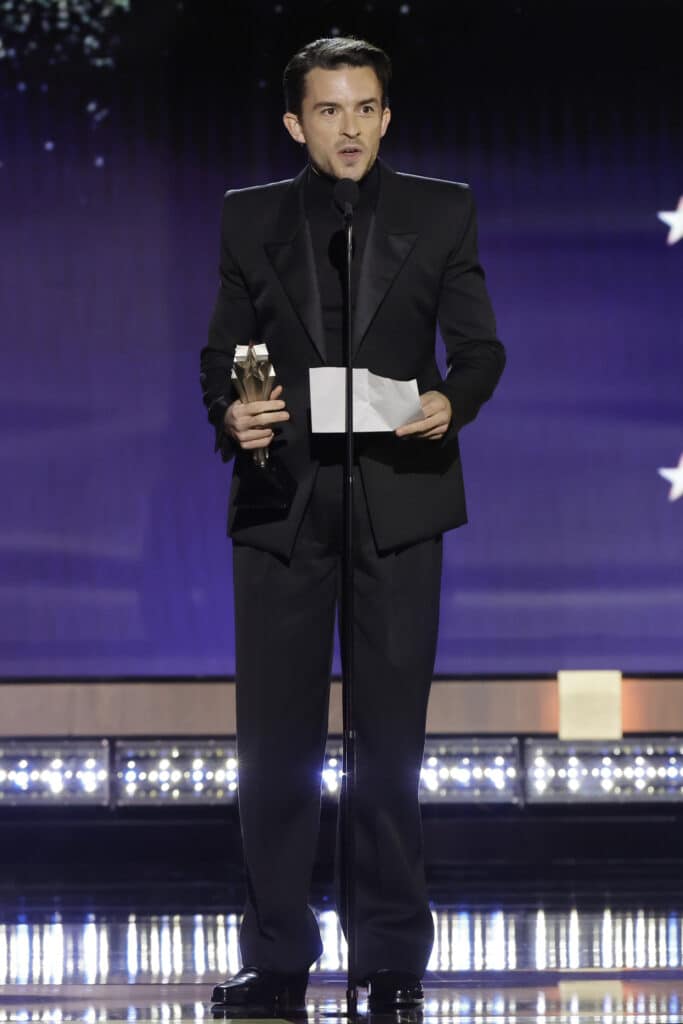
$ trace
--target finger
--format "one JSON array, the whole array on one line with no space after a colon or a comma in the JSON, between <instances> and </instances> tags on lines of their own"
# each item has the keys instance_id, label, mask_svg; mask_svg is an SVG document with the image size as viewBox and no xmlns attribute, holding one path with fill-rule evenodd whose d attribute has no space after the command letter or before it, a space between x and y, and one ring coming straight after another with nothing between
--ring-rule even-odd
<instances>
[{"instance_id":1,"label":"finger","mask_svg":"<svg viewBox=\"0 0 683 1024\"><path fill-rule=\"evenodd\" d=\"M439 416L432 416L421 420L406 424L398 428L396 432L398 436L405 436L415 434L423 434L428 432L436 427L444 426L443 419Z\"/></svg>"},{"instance_id":2,"label":"finger","mask_svg":"<svg viewBox=\"0 0 683 1024\"><path fill-rule=\"evenodd\" d=\"M241 443L252 441L265 439L273 436L273 431L268 429L264 429L262 430L252 430L240 431L237 435L237 440Z\"/></svg>"},{"instance_id":3,"label":"finger","mask_svg":"<svg viewBox=\"0 0 683 1024\"><path fill-rule=\"evenodd\" d=\"M269 446L273 439L274 434L270 433L266 438L248 440L241 443L241 448L245 450L251 450Z\"/></svg>"},{"instance_id":4,"label":"finger","mask_svg":"<svg viewBox=\"0 0 683 1024\"><path fill-rule=\"evenodd\" d=\"M241 431L268 426L277 423L289 421L289 413L285 410L279 412L261 413L261 414L241 416L235 418L234 425L235 429Z\"/></svg>"},{"instance_id":5,"label":"finger","mask_svg":"<svg viewBox=\"0 0 683 1024\"><path fill-rule=\"evenodd\" d=\"M251 417L249 423L242 425L252 428L288 421L290 417L286 410L281 412L263 413Z\"/></svg>"},{"instance_id":6,"label":"finger","mask_svg":"<svg viewBox=\"0 0 683 1024\"><path fill-rule=\"evenodd\" d=\"M417 435L417 439L421 440L425 440L436 441L441 439L445 435L445 431L443 428L439 428L424 434Z\"/></svg>"},{"instance_id":7,"label":"finger","mask_svg":"<svg viewBox=\"0 0 683 1024\"><path fill-rule=\"evenodd\" d=\"M443 406L440 402L433 402L431 401L424 404L422 408L423 415L427 418L437 415L446 416L446 412Z\"/></svg>"},{"instance_id":8,"label":"finger","mask_svg":"<svg viewBox=\"0 0 683 1024\"><path fill-rule=\"evenodd\" d=\"M235 409L235 415L241 417L247 415L251 416L285 409L285 402L280 399L275 400L258 401L247 403L238 403Z\"/></svg>"},{"instance_id":9,"label":"finger","mask_svg":"<svg viewBox=\"0 0 683 1024\"><path fill-rule=\"evenodd\" d=\"M273 390L270 396L271 400L275 400L279 398L282 394L283 390L283 386L279 383Z\"/></svg>"}]
</instances>

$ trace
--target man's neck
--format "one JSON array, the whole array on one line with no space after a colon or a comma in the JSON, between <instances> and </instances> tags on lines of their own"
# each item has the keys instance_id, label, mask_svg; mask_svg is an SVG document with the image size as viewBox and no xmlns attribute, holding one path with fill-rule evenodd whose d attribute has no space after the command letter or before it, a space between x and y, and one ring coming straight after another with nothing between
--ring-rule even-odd
<instances>
[{"instance_id":1,"label":"man's neck","mask_svg":"<svg viewBox=\"0 0 683 1024\"><path fill-rule=\"evenodd\" d=\"M317 166L309 159L308 165L311 171L321 180L327 183L332 187L341 179L327 173ZM376 172L378 164L376 158L357 183L361 189L373 172Z\"/></svg>"}]
</instances>

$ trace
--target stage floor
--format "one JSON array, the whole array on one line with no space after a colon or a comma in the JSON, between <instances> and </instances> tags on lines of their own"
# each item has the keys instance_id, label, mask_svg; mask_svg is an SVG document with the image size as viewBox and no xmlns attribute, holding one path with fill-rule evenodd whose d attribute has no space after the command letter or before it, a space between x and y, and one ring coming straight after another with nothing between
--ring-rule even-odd
<instances>
[{"instance_id":1,"label":"stage floor","mask_svg":"<svg viewBox=\"0 0 683 1024\"><path fill-rule=\"evenodd\" d=\"M470 1024L627 1024L680 1024L683 1019L683 898L652 892L605 900L596 891L584 899L528 892L523 898L473 899L435 907L436 942L425 980L425 1005L422 1015L401 1014L404 1022L422 1018ZM96 907L89 899L33 896L29 899L7 898L0 914L0 1021L70 1022L211 1020L211 986L238 969L238 914L187 910L160 912L144 900L99 899ZM344 1017L344 944L335 912L322 905L317 909L325 948L309 984L308 1018L331 1021Z\"/></svg>"}]
</instances>

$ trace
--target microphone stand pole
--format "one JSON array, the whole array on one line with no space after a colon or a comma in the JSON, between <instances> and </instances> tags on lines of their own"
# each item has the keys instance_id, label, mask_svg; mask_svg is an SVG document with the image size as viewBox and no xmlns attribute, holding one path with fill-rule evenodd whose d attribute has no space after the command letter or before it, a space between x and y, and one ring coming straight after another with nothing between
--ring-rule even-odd
<instances>
[{"instance_id":1,"label":"microphone stand pole","mask_svg":"<svg viewBox=\"0 0 683 1024\"><path fill-rule=\"evenodd\" d=\"M344 205L346 253L343 322L343 343L345 368L345 426L343 506L344 537L343 541L341 600L341 638L343 705L343 783L341 796L343 868L343 884L348 952L347 963L347 1013L349 1017L356 1017L358 997L356 972L357 958L356 911L356 848L354 826L355 816L356 754L356 738L353 713L354 641L353 563L354 457L353 413L353 377L351 279L353 234L352 221L354 208L348 200Z\"/></svg>"}]
</instances>

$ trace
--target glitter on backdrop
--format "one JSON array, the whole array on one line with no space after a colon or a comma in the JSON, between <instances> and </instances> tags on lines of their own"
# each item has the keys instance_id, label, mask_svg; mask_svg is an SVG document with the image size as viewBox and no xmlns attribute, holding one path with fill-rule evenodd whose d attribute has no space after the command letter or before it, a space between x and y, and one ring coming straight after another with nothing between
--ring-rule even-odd
<instances>
[{"instance_id":1,"label":"glitter on backdrop","mask_svg":"<svg viewBox=\"0 0 683 1024\"><path fill-rule=\"evenodd\" d=\"M0 60L10 61L16 70L45 63L50 65L70 63L82 59L94 67L114 67L114 55L118 41L116 30L119 15L130 10L130 0L23 0L4 0L0 5Z\"/></svg>"}]
</instances>

